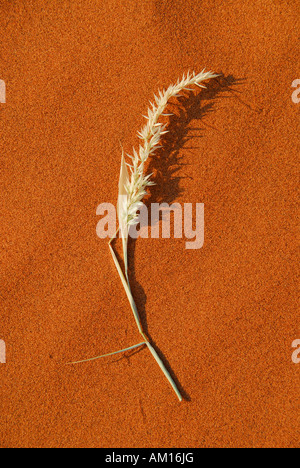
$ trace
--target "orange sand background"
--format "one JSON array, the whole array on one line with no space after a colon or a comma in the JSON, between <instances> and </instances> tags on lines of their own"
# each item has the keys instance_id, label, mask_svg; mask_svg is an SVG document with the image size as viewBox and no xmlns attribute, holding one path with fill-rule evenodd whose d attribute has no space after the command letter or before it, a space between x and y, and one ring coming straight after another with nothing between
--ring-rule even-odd
<instances>
[{"instance_id":1,"label":"orange sand background","mask_svg":"<svg viewBox=\"0 0 300 468\"><path fill-rule=\"evenodd\" d=\"M300 105L293 104L291 83L299 77L299 17L296 2L285 0L183 0L164 1L148 0L93 0L1 1L0 77L7 85L7 104L0 104L1 130L1 201L0 336L7 344L7 365L0 365L0 445L8 447L299 447L299 367L291 362L292 342L300 337L297 303L297 198ZM121 141L127 151L139 143L136 134L144 123L143 114L155 91L174 82L187 70L201 71L203 67L223 74L199 99L199 92L180 104L173 128L174 142L151 163L159 185L152 190L151 200L205 203L205 245L201 250L185 250L185 239L139 239L130 249L133 291L147 331L171 368L186 399L181 405L146 348L130 357L117 357L77 366L65 366L68 361L95 356L140 342L140 338L105 240L96 237L96 207L103 202L116 203Z\"/></svg>"}]
</instances>

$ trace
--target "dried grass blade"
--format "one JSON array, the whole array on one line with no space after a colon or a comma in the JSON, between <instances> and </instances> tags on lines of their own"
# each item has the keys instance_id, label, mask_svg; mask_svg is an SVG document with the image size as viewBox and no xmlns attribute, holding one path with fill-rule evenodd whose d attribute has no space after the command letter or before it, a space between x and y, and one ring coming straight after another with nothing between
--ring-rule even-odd
<instances>
[{"instance_id":1,"label":"dried grass blade","mask_svg":"<svg viewBox=\"0 0 300 468\"><path fill-rule=\"evenodd\" d=\"M126 162L124 156L124 152L122 151L121 167L120 171L119 184L118 207L118 215L120 230L122 238L123 251L125 271L126 276L128 279L128 257L127 253L128 237L127 214L127 200L128 196L127 191L127 186L129 182L129 176Z\"/></svg>"},{"instance_id":2,"label":"dried grass blade","mask_svg":"<svg viewBox=\"0 0 300 468\"><path fill-rule=\"evenodd\" d=\"M146 344L150 351L153 356L164 374L175 392L180 402L183 398L178 389L175 383L170 374L167 370L165 366L155 350L151 344L147 341Z\"/></svg>"},{"instance_id":3,"label":"dried grass blade","mask_svg":"<svg viewBox=\"0 0 300 468\"><path fill-rule=\"evenodd\" d=\"M66 363L70 365L72 364L76 364L83 363L96 360L101 358L111 356L120 353L125 352L130 350L141 346L147 344L144 342L142 342L138 344L132 346L115 352L109 353L96 357L84 360L74 362Z\"/></svg>"},{"instance_id":4,"label":"dried grass blade","mask_svg":"<svg viewBox=\"0 0 300 468\"><path fill-rule=\"evenodd\" d=\"M143 333L141 323L137 308L131 292L130 286L129 285L125 278L112 246L109 243L109 247L116 267L123 285L132 310L139 330L142 335Z\"/></svg>"}]
</instances>

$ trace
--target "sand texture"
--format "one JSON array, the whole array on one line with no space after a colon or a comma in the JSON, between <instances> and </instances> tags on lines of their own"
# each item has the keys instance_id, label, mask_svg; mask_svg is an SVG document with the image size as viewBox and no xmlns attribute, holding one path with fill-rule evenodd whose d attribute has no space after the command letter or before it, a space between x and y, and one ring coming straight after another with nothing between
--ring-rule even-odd
<instances>
[{"instance_id":1,"label":"sand texture","mask_svg":"<svg viewBox=\"0 0 300 468\"><path fill-rule=\"evenodd\" d=\"M105 0L2 0L0 4L0 78L6 82L6 103L0 103L0 182L1 186L0 261L0 338L6 342L6 364L0 364L0 447L89 447L299 447L299 366L292 362L292 341L300 339L298 289L298 252L299 117L300 105L292 102L292 81L300 78L299 3L287 0ZM205 203L205 245L199 250L185 250L185 239L140 239L129 244L129 263L132 288L146 331L169 367L185 399L180 403L147 349L77 366L66 366L69 361L92 357L139 343L140 337L106 241L96 236L97 206L102 202L116 203L121 156L120 141L128 153L138 143L137 132L142 127L149 100L157 90L168 86L189 70L201 71L204 67L222 75L204 90L197 90L178 101L165 146L150 163L156 184L147 202Z\"/></svg>"}]
</instances>

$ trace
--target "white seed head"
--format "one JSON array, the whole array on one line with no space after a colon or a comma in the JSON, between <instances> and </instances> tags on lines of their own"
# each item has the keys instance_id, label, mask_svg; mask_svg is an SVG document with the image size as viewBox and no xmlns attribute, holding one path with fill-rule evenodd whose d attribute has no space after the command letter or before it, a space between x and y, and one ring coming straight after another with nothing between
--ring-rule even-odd
<instances>
[{"instance_id":1,"label":"white seed head","mask_svg":"<svg viewBox=\"0 0 300 468\"><path fill-rule=\"evenodd\" d=\"M138 136L143 142L139 147L139 151L133 150L133 156L128 155L132 161L128 166L131 174L123 178L123 192L125 187L127 197L127 201L126 205L122 204L122 212L120 221L124 225L130 226L137 223L137 211L142 205L141 201L146 193L146 188L155 184L149 180L152 174L148 175L144 175L144 165L149 156L153 154L157 149L162 147L159 144L162 136L166 134L166 124L159 123L158 121L161 116L168 116L173 114L164 114L165 108L172 97L180 97L179 93L184 90L192 90L188 87L194 85L202 88L206 87L200 83L206 80L219 76L211 72L205 72L205 68L201 73L197 74L193 71L183 75L182 80L178 79L175 85L170 85L166 90L158 91L158 95L154 95L155 104L150 101L150 107L148 110L148 116L144 116L147 122L143 128L138 132ZM125 173L125 166L122 158L123 175Z\"/></svg>"}]
</instances>

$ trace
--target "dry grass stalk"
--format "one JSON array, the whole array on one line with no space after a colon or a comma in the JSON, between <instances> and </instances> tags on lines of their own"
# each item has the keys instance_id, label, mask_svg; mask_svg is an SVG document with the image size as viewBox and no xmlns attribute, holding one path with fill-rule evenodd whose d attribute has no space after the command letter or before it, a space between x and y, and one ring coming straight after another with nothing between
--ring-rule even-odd
<instances>
[{"instance_id":1,"label":"dry grass stalk","mask_svg":"<svg viewBox=\"0 0 300 468\"><path fill-rule=\"evenodd\" d=\"M115 236L120 232L122 238L125 276L111 245L112 238L109 243L109 247L116 267L123 285L136 321L139 332L143 338L142 342L138 344L116 352L103 355L98 357L77 362L85 362L107 356L127 351L143 345L146 345L160 367L181 402L182 397L174 381L143 330L139 315L131 290L128 275L128 263L127 256L128 234L130 226L138 222L138 211L142 204L142 200L147 192L146 188L154 184L150 179L152 174L145 175L145 164L147 160L160 146L160 141L162 136L167 133L166 125L159 122L160 117L171 115L164 113L166 106L171 98L179 97L179 93L185 90L191 91L190 86L195 85L201 88L205 88L203 81L217 77L215 73L202 71L198 74L190 72L174 85L170 85L167 90L159 91L157 96L154 96L154 102L150 102L150 107L146 117L147 122L138 135L142 141L137 152L134 148L133 155L127 155L132 162L126 163L123 152L122 156L119 183L118 212L119 224L119 228Z\"/></svg>"}]
</instances>

